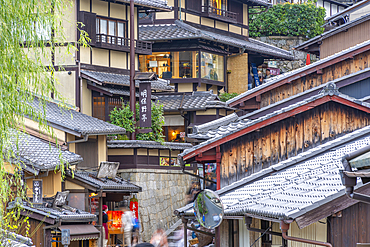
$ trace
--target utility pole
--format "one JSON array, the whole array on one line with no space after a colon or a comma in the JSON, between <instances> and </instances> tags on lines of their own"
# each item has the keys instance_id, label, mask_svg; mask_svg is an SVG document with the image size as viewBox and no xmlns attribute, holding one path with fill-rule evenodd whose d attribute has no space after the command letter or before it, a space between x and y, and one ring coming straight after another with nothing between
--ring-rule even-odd
<instances>
[{"instance_id":1,"label":"utility pole","mask_svg":"<svg viewBox=\"0 0 370 247\"><path fill-rule=\"evenodd\" d=\"M135 73L135 53L134 34L135 36L134 27L134 10L135 12L134 5L134 0L130 0L130 108L133 113L133 120L136 121L136 109L135 105L136 101L135 90L135 83L134 79ZM135 140L136 136L135 132L131 134L131 140Z\"/></svg>"}]
</instances>

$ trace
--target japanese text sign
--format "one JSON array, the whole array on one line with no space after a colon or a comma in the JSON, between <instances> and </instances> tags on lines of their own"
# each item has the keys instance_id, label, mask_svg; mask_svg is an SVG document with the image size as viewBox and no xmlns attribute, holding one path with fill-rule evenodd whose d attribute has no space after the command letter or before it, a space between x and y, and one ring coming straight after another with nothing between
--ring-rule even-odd
<instances>
[{"instance_id":1,"label":"japanese text sign","mask_svg":"<svg viewBox=\"0 0 370 247\"><path fill-rule=\"evenodd\" d=\"M151 83L149 82L141 82L139 85L139 105L140 123L139 121L140 127L148 128L151 127Z\"/></svg>"},{"instance_id":2,"label":"japanese text sign","mask_svg":"<svg viewBox=\"0 0 370 247\"><path fill-rule=\"evenodd\" d=\"M43 181L41 180L33 180L33 203L43 203L43 197L42 195L43 191L42 184L43 186Z\"/></svg>"},{"instance_id":3,"label":"japanese text sign","mask_svg":"<svg viewBox=\"0 0 370 247\"><path fill-rule=\"evenodd\" d=\"M138 218L138 200L135 198L131 198L130 201L130 210L133 214L133 215L137 220Z\"/></svg>"}]
</instances>

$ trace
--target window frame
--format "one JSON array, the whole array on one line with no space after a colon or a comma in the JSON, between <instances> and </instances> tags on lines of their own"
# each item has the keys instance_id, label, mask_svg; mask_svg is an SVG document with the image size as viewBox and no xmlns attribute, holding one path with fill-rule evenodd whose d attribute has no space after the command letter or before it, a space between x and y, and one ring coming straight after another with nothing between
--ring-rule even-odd
<instances>
[{"instance_id":1,"label":"window frame","mask_svg":"<svg viewBox=\"0 0 370 247\"><path fill-rule=\"evenodd\" d=\"M101 31L100 19L101 20L106 20L107 22L107 34L105 34L105 35L117 37L123 38L127 38L128 36L128 32L127 27L128 21L126 20L119 19L102 16L96 16L96 35L103 34ZM109 32L109 23L110 21L114 21L115 23L115 35L110 35ZM122 23L124 24L124 28L123 37L118 36L118 23ZM99 25L99 29L98 27Z\"/></svg>"}]
</instances>

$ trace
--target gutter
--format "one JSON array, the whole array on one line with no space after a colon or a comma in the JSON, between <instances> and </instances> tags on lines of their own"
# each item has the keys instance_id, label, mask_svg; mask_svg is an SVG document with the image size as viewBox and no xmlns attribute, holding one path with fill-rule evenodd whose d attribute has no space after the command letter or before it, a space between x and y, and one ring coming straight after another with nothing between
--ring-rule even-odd
<instances>
[{"instance_id":1,"label":"gutter","mask_svg":"<svg viewBox=\"0 0 370 247\"><path fill-rule=\"evenodd\" d=\"M289 229L290 223L286 223L283 221L281 221L280 224L280 228L282 232L282 237L287 240L310 244L323 246L332 247L332 245L331 244L326 242L322 242L306 239L301 238L293 237L287 235Z\"/></svg>"},{"instance_id":2,"label":"gutter","mask_svg":"<svg viewBox=\"0 0 370 247\"><path fill-rule=\"evenodd\" d=\"M246 216L245 219L245 224L248 230L251 231L260 233L264 233L265 234L278 236L282 237L282 233L278 232L271 231L269 230L267 231L263 229L253 228L250 226L252 222L252 218ZM270 226L269 229L271 228Z\"/></svg>"},{"instance_id":3,"label":"gutter","mask_svg":"<svg viewBox=\"0 0 370 247\"><path fill-rule=\"evenodd\" d=\"M345 174L344 171L352 172L352 170L349 161L352 159L357 157L370 151L370 145L369 145L362 148L344 156L342 160L342 165L343 163L344 170L340 170L340 172L342 183L346 188L345 193L348 198L357 200L366 203L370 204L370 196L364 194L356 193L354 191L354 186L356 186L357 181L357 177L350 177Z\"/></svg>"},{"instance_id":4,"label":"gutter","mask_svg":"<svg viewBox=\"0 0 370 247\"><path fill-rule=\"evenodd\" d=\"M66 142L68 146L68 150L69 148L69 144L76 143L80 143L89 141L88 140L89 134L87 134L83 136L83 139L72 141Z\"/></svg>"}]
</instances>

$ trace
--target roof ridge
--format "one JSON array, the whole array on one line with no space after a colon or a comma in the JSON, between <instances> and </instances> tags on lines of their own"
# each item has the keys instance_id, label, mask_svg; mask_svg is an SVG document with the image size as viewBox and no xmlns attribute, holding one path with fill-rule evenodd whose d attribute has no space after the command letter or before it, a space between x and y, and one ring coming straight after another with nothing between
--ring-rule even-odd
<instances>
[{"instance_id":1,"label":"roof ridge","mask_svg":"<svg viewBox=\"0 0 370 247\"><path fill-rule=\"evenodd\" d=\"M225 187L218 191L219 196L220 195L235 189L247 183L249 183L270 173L282 170L308 159L323 153L329 150L339 146L343 145L343 141L348 142L354 141L359 138L365 135L370 134L370 126L367 126L337 138L333 140L326 143L322 144L317 147L308 150L286 160L264 169L247 177L233 183Z\"/></svg>"},{"instance_id":2,"label":"roof ridge","mask_svg":"<svg viewBox=\"0 0 370 247\"><path fill-rule=\"evenodd\" d=\"M361 43L355 45L346 49L329 56L319 60L311 64L291 71L271 78L266 80L266 83L245 92L231 99L225 103L230 104L246 96L276 83L284 79L286 79L301 72L303 72L307 70L329 61L335 58L348 53L359 49L365 46L370 44L370 40L368 40Z\"/></svg>"}]
</instances>

